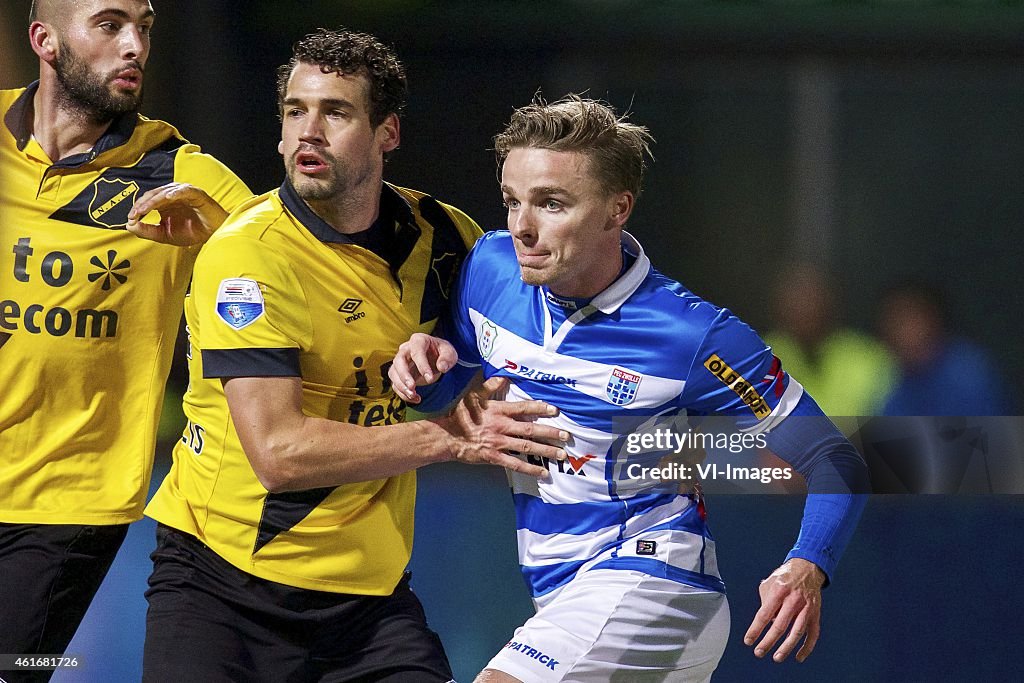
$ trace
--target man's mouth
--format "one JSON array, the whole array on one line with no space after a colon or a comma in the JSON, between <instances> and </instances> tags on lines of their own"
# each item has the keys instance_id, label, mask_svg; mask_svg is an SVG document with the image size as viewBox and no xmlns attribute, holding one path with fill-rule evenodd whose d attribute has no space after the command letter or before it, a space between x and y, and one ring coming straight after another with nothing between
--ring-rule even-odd
<instances>
[{"instance_id":1,"label":"man's mouth","mask_svg":"<svg viewBox=\"0 0 1024 683\"><path fill-rule=\"evenodd\" d=\"M117 72L113 80L113 84L118 87L124 89L136 89L142 84L142 71L136 68L128 68Z\"/></svg>"},{"instance_id":2,"label":"man's mouth","mask_svg":"<svg viewBox=\"0 0 1024 683\"><path fill-rule=\"evenodd\" d=\"M549 256L549 252L537 251L525 252L521 251L517 253L517 258L520 265L527 267L536 266L544 262Z\"/></svg>"},{"instance_id":3,"label":"man's mouth","mask_svg":"<svg viewBox=\"0 0 1024 683\"><path fill-rule=\"evenodd\" d=\"M324 159L320 155L310 152L299 152L295 158L295 164L298 171L308 175L314 175L327 170L328 166Z\"/></svg>"}]
</instances>

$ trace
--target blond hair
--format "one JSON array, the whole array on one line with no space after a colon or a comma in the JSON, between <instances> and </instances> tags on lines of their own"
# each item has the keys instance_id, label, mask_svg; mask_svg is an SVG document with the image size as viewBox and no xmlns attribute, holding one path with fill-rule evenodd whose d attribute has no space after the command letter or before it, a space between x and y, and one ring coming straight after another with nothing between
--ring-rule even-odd
<instances>
[{"instance_id":1,"label":"blond hair","mask_svg":"<svg viewBox=\"0 0 1024 683\"><path fill-rule=\"evenodd\" d=\"M515 110L506 128L494 138L499 182L504 162L511 150L517 148L537 148L582 153L592 161L591 169L603 189L610 194L627 190L639 198L646 165L645 157L653 158L649 147L655 140L646 127L627 122L627 115L619 116L609 103L570 94L553 103L547 103L539 93L531 104Z\"/></svg>"}]
</instances>

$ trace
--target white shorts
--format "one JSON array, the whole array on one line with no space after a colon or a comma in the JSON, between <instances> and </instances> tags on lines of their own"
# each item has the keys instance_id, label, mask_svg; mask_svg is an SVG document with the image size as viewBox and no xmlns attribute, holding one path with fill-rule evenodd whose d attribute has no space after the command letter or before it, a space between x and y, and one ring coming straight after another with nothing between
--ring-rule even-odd
<instances>
[{"instance_id":1,"label":"white shorts","mask_svg":"<svg viewBox=\"0 0 1024 683\"><path fill-rule=\"evenodd\" d=\"M600 569L582 572L569 583L538 601L538 612L516 631L511 641L488 663L487 668L507 673L526 683L650 683L700 682L709 680L725 649L731 623L726 595L629 570Z\"/></svg>"}]
</instances>

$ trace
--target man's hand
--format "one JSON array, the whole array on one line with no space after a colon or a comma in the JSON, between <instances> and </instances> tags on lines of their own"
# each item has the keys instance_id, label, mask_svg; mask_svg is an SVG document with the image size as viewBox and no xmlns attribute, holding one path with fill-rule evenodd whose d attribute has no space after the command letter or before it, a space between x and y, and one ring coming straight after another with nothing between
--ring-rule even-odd
<instances>
[{"instance_id":1,"label":"man's hand","mask_svg":"<svg viewBox=\"0 0 1024 683\"><path fill-rule=\"evenodd\" d=\"M452 435L451 459L470 464L491 464L540 478L548 476L546 468L533 465L507 453L511 451L550 459L565 460L566 452L554 444L562 444L569 440L569 434L554 427L538 424L532 419L543 416L552 417L558 414L557 408L541 401L508 402L489 398L494 394L506 388L508 380L500 377L493 377L482 384L468 390L449 416L433 420Z\"/></svg>"},{"instance_id":2,"label":"man's hand","mask_svg":"<svg viewBox=\"0 0 1024 683\"><path fill-rule=\"evenodd\" d=\"M755 648L755 656L762 658L788 629L788 634L773 656L774 661L783 662L802 639L803 644L796 656L797 661L802 662L812 653L820 634L821 590L826 578L821 569L811 562L800 558L792 558L777 569L766 579L760 583L759 592L762 603L744 637L744 643L749 646L753 645L770 622L772 626Z\"/></svg>"},{"instance_id":3,"label":"man's hand","mask_svg":"<svg viewBox=\"0 0 1024 683\"><path fill-rule=\"evenodd\" d=\"M452 368L458 360L458 355L453 345L446 340L421 333L415 333L409 340L400 346L388 374L397 395L410 404L417 404L422 400L416 391L416 387L430 384L438 380L442 374Z\"/></svg>"},{"instance_id":4,"label":"man's hand","mask_svg":"<svg viewBox=\"0 0 1024 683\"><path fill-rule=\"evenodd\" d=\"M183 247L203 244L224 221L228 214L213 198L200 188L184 183L170 183L145 193L137 198L128 216L127 229L139 237L162 243ZM158 224L143 223L142 219L152 211L158 211L161 219Z\"/></svg>"}]
</instances>

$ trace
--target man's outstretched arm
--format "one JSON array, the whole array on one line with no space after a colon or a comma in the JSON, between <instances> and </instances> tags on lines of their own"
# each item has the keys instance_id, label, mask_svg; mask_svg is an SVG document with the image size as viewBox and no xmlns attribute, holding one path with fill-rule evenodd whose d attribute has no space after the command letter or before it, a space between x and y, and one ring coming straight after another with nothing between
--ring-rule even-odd
<instances>
[{"instance_id":1,"label":"man's outstretched arm","mask_svg":"<svg viewBox=\"0 0 1024 683\"><path fill-rule=\"evenodd\" d=\"M393 476L433 462L458 461L473 464L492 464L535 476L547 476L547 471L506 453L511 450L564 460L564 450L552 444L565 442L567 435L555 428L524 420L558 413L554 407L539 401L512 402L490 401L487 397L501 389L507 380L496 378L467 393L448 415L432 419L391 425L367 427L304 415L300 377L240 377L223 380L233 423L245 452L260 482L272 493L339 485Z\"/></svg>"},{"instance_id":2,"label":"man's outstretched arm","mask_svg":"<svg viewBox=\"0 0 1024 683\"><path fill-rule=\"evenodd\" d=\"M806 392L789 416L765 435L767 446L805 477L809 490L798 539L785 562L760 584L759 591L762 603L744 637L745 644L755 647L755 655L762 658L786 634L772 658L778 662L784 661L795 648L803 642L795 658L802 662L812 653L820 633L821 591L830 581L835 568L853 533L866 501L870 486L866 464L855 448L824 414Z\"/></svg>"}]
</instances>

